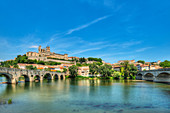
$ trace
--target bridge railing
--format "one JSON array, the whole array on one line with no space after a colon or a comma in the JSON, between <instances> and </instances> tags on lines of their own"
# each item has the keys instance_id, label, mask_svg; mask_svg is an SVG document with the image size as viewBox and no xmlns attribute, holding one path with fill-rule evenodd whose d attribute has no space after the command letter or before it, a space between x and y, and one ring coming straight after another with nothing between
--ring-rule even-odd
<instances>
[{"instance_id":1,"label":"bridge railing","mask_svg":"<svg viewBox=\"0 0 170 113\"><path fill-rule=\"evenodd\" d=\"M158 71L170 71L170 68L163 68L163 69L151 70L139 71L140 72L145 72Z\"/></svg>"},{"instance_id":2,"label":"bridge railing","mask_svg":"<svg viewBox=\"0 0 170 113\"><path fill-rule=\"evenodd\" d=\"M32 71L37 73L38 72L51 73L60 73L58 72L47 71L37 70L33 70L23 69L9 68L4 67L0 67L0 70L11 71Z\"/></svg>"}]
</instances>

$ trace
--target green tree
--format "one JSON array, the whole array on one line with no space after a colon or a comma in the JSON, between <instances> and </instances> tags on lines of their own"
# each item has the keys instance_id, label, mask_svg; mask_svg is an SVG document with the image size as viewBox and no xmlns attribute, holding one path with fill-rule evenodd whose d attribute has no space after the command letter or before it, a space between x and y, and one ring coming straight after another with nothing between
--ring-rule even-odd
<instances>
[{"instance_id":1,"label":"green tree","mask_svg":"<svg viewBox=\"0 0 170 113\"><path fill-rule=\"evenodd\" d=\"M145 64L145 61L143 60L140 60L136 62L140 63Z\"/></svg>"},{"instance_id":2,"label":"green tree","mask_svg":"<svg viewBox=\"0 0 170 113\"><path fill-rule=\"evenodd\" d=\"M35 67L32 66L34 65L29 65L31 66L26 66L26 69L31 70L37 70L37 68Z\"/></svg>"},{"instance_id":3,"label":"green tree","mask_svg":"<svg viewBox=\"0 0 170 113\"><path fill-rule=\"evenodd\" d=\"M160 66L164 68L170 67L170 61L166 60L165 61L160 63Z\"/></svg>"},{"instance_id":4,"label":"green tree","mask_svg":"<svg viewBox=\"0 0 170 113\"><path fill-rule=\"evenodd\" d=\"M79 61L82 65L83 62L86 62L86 60L83 56L83 58L80 58Z\"/></svg>"},{"instance_id":5,"label":"green tree","mask_svg":"<svg viewBox=\"0 0 170 113\"><path fill-rule=\"evenodd\" d=\"M120 79L121 75L121 73L119 72L114 71L113 74L114 79Z\"/></svg>"},{"instance_id":6,"label":"green tree","mask_svg":"<svg viewBox=\"0 0 170 113\"><path fill-rule=\"evenodd\" d=\"M108 77L106 76L111 76L112 72L111 69L112 71L112 66L110 65L105 64L105 65L100 66L99 69L99 73L103 75L101 76Z\"/></svg>"},{"instance_id":7,"label":"green tree","mask_svg":"<svg viewBox=\"0 0 170 113\"><path fill-rule=\"evenodd\" d=\"M69 67L70 76L73 78L75 78L78 74L78 67L74 65Z\"/></svg>"},{"instance_id":8,"label":"green tree","mask_svg":"<svg viewBox=\"0 0 170 113\"><path fill-rule=\"evenodd\" d=\"M68 71L67 70L66 68L63 68L63 71L64 73Z\"/></svg>"},{"instance_id":9,"label":"green tree","mask_svg":"<svg viewBox=\"0 0 170 113\"><path fill-rule=\"evenodd\" d=\"M98 72L98 68L99 69L96 63L91 64L89 65L90 73L93 75Z\"/></svg>"}]
</instances>

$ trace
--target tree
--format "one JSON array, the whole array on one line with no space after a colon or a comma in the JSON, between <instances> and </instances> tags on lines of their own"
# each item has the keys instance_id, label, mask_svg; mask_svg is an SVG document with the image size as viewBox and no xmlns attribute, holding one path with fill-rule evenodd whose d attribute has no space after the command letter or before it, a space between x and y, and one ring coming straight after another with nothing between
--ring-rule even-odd
<instances>
[{"instance_id":1,"label":"tree","mask_svg":"<svg viewBox=\"0 0 170 113\"><path fill-rule=\"evenodd\" d=\"M136 62L140 63L145 64L145 61L143 60L140 60Z\"/></svg>"},{"instance_id":2,"label":"tree","mask_svg":"<svg viewBox=\"0 0 170 113\"><path fill-rule=\"evenodd\" d=\"M18 69L20 67L18 65L14 65L13 67Z\"/></svg>"},{"instance_id":3,"label":"tree","mask_svg":"<svg viewBox=\"0 0 170 113\"><path fill-rule=\"evenodd\" d=\"M31 70L37 70L37 68L35 67L32 66L34 65L29 65L31 66L26 66L26 69Z\"/></svg>"},{"instance_id":4,"label":"tree","mask_svg":"<svg viewBox=\"0 0 170 113\"><path fill-rule=\"evenodd\" d=\"M119 79L121 77L121 73L119 72L114 71L113 74L114 79Z\"/></svg>"},{"instance_id":5,"label":"tree","mask_svg":"<svg viewBox=\"0 0 170 113\"><path fill-rule=\"evenodd\" d=\"M98 72L98 68L99 69L96 63L91 64L89 65L90 73L93 75Z\"/></svg>"},{"instance_id":6,"label":"tree","mask_svg":"<svg viewBox=\"0 0 170 113\"><path fill-rule=\"evenodd\" d=\"M104 77L111 76L111 72L112 66L110 65L105 64L105 65L99 67L99 73L103 75Z\"/></svg>"},{"instance_id":7,"label":"tree","mask_svg":"<svg viewBox=\"0 0 170 113\"><path fill-rule=\"evenodd\" d=\"M63 68L63 71L64 73L68 71L67 70L66 68Z\"/></svg>"},{"instance_id":8,"label":"tree","mask_svg":"<svg viewBox=\"0 0 170 113\"><path fill-rule=\"evenodd\" d=\"M69 69L70 74L72 78L76 77L78 74L78 67L74 65L72 66L70 66Z\"/></svg>"},{"instance_id":9,"label":"tree","mask_svg":"<svg viewBox=\"0 0 170 113\"><path fill-rule=\"evenodd\" d=\"M79 61L82 65L83 62L86 62L86 60L83 56L83 58L80 58Z\"/></svg>"},{"instance_id":10,"label":"tree","mask_svg":"<svg viewBox=\"0 0 170 113\"><path fill-rule=\"evenodd\" d=\"M131 79L135 79L135 77L137 73L137 67L132 64L130 66L130 77Z\"/></svg>"},{"instance_id":11,"label":"tree","mask_svg":"<svg viewBox=\"0 0 170 113\"><path fill-rule=\"evenodd\" d=\"M160 63L160 66L164 68L170 67L170 61L166 60L165 61Z\"/></svg>"},{"instance_id":12,"label":"tree","mask_svg":"<svg viewBox=\"0 0 170 113\"><path fill-rule=\"evenodd\" d=\"M129 61L125 61L121 64L124 68L124 77L126 80L129 76L130 72L130 66Z\"/></svg>"}]
</instances>

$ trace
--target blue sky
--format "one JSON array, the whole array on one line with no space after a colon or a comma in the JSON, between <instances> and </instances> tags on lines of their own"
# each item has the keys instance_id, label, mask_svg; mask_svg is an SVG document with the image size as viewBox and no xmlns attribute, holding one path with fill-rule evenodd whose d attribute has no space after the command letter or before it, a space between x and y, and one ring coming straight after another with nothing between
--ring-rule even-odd
<instances>
[{"instance_id":1,"label":"blue sky","mask_svg":"<svg viewBox=\"0 0 170 113\"><path fill-rule=\"evenodd\" d=\"M161 60L170 60L170 0L97 0L28 0L0 0L0 60L5 60L12 59L19 54L24 54L28 51L37 51L37 46L41 45L45 48L47 45L51 46L51 51L62 54L66 52L69 56L88 57L99 57L108 62L113 63L119 60L135 59L136 60L154 61Z\"/></svg>"}]
</instances>

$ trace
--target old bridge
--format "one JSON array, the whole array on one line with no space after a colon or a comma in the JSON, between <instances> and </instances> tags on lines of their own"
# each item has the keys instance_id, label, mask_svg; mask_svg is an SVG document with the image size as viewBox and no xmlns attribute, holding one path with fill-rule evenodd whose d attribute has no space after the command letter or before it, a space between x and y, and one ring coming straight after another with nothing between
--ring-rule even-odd
<instances>
[{"instance_id":1,"label":"old bridge","mask_svg":"<svg viewBox=\"0 0 170 113\"><path fill-rule=\"evenodd\" d=\"M139 71L137 74L136 79L141 80L145 80L157 82L161 82L170 83L170 68L164 68L166 69L153 70L143 71Z\"/></svg>"},{"instance_id":2,"label":"old bridge","mask_svg":"<svg viewBox=\"0 0 170 113\"><path fill-rule=\"evenodd\" d=\"M43 77L47 77L47 79L55 79L53 78L60 79L65 79L66 73L53 72L49 71L32 70L17 69L9 68L8 68L0 67L0 74L4 75L4 77L5 75L8 81L8 83L16 83L18 82L20 77L23 76L25 78L25 82L33 82L35 79L36 78L41 81L45 78Z\"/></svg>"}]
</instances>

